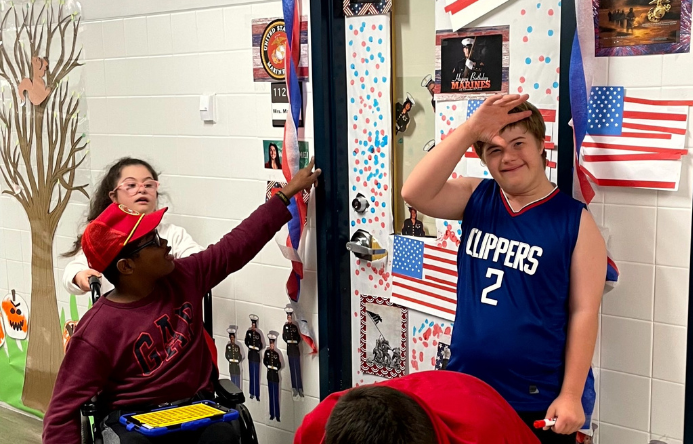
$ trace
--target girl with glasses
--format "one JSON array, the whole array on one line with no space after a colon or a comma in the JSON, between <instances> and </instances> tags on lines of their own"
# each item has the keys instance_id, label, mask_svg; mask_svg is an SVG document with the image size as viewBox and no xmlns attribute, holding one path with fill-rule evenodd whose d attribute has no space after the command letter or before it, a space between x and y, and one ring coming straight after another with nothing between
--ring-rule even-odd
<instances>
[{"instance_id":1,"label":"girl with glasses","mask_svg":"<svg viewBox=\"0 0 693 444\"><path fill-rule=\"evenodd\" d=\"M91 200L86 223L93 221L113 202L119 203L130 209L140 213L149 214L155 211L158 206L159 187L158 174L148 162L140 159L126 157L120 159L110 167L98 186ZM102 281L102 294L106 293L114 288L100 273L88 267L85 255L81 252L81 241L82 235L79 235L71 250L62 256L75 258L65 268L63 276L63 285L70 294L81 295L89 291L89 277L95 275L100 277ZM167 240L174 258L186 257L203 249L192 238L182 227L163 223L158 228L158 235Z\"/></svg>"}]
</instances>

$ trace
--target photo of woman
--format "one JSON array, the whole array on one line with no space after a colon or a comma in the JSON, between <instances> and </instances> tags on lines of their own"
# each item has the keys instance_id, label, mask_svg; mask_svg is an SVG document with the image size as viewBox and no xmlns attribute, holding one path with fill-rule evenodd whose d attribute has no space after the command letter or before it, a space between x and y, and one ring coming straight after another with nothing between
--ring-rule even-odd
<instances>
[{"instance_id":1,"label":"photo of woman","mask_svg":"<svg viewBox=\"0 0 693 444\"><path fill-rule=\"evenodd\" d=\"M265 169L276 169L281 170L282 168L280 156L280 151L277 145L273 142L268 145L266 158L268 158L265 164Z\"/></svg>"}]
</instances>

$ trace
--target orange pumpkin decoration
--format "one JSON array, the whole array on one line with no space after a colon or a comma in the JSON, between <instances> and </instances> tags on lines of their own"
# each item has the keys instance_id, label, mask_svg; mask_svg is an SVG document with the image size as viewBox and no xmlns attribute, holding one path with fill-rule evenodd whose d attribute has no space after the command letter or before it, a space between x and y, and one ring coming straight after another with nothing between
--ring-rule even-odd
<instances>
[{"instance_id":1,"label":"orange pumpkin decoration","mask_svg":"<svg viewBox=\"0 0 693 444\"><path fill-rule=\"evenodd\" d=\"M10 338L24 341L27 337L29 317L29 310L26 301L20 296L15 293L15 290L11 290L11 294L6 295L2 301L2 317L6 330L6 335Z\"/></svg>"},{"instance_id":2,"label":"orange pumpkin decoration","mask_svg":"<svg viewBox=\"0 0 693 444\"><path fill-rule=\"evenodd\" d=\"M74 333L75 330L78 323L78 321L73 321L71 320L66 322L63 331L63 339L64 351L66 351L67 346L70 339Z\"/></svg>"}]
</instances>

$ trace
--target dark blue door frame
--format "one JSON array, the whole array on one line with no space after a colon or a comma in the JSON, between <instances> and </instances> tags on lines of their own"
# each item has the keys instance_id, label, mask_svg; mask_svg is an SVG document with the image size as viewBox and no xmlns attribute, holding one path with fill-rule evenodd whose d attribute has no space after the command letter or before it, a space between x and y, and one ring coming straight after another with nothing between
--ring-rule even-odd
<instances>
[{"instance_id":1,"label":"dark blue door frame","mask_svg":"<svg viewBox=\"0 0 693 444\"><path fill-rule=\"evenodd\" d=\"M341 0L312 0L310 8L311 14L311 36L315 163L324 171L316 192L318 275L318 338L320 373L320 395L322 400L331 393L351 387L351 305L350 260L346 245L349 239L348 164L346 84L344 19Z\"/></svg>"}]
</instances>

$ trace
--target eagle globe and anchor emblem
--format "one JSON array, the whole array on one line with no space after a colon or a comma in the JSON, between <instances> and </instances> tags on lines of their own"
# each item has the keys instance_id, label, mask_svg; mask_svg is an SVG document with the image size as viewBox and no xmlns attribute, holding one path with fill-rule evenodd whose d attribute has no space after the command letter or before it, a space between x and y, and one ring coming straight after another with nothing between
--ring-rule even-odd
<instances>
[{"instance_id":1,"label":"eagle globe and anchor emblem","mask_svg":"<svg viewBox=\"0 0 693 444\"><path fill-rule=\"evenodd\" d=\"M666 13L670 11L671 7L670 0L652 0L649 4L654 6L648 11L647 16L649 21L655 23L660 22Z\"/></svg>"}]
</instances>

